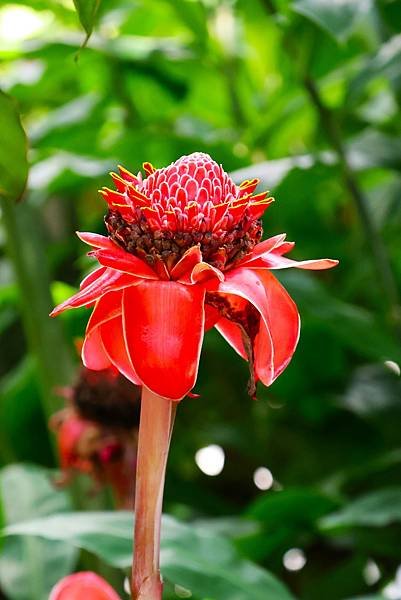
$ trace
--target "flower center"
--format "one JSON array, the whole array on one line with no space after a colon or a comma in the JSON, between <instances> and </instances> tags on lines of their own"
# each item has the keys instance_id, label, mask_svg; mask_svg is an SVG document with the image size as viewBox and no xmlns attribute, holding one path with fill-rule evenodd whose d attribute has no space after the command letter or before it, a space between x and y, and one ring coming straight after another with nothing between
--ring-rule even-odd
<instances>
[{"instance_id":1,"label":"flower center","mask_svg":"<svg viewBox=\"0 0 401 600\"><path fill-rule=\"evenodd\" d=\"M231 230L216 232L209 231L203 232L198 230L186 231L153 230L145 219L132 223L127 222L118 212L110 210L104 219L110 237L127 251L146 261L149 265L154 266L161 260L171 269L187 250L193 246L199 245L204 261L219 269L224 270L232 267L251 251L260 240L263 234L262 223L260 219L252 220L247 216Z\"/></svg>"}]
</instances>

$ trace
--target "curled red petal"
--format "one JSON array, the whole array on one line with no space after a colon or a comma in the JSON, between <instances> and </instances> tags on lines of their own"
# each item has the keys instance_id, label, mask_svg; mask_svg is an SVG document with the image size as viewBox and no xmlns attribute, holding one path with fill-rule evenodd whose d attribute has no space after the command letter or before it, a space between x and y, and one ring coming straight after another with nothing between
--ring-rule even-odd
<instances>
[{"instance_id":1,"label":"curled red petal","mask_svg":"<svg viewBox=\"0 0 401 600\"><path fill-rule=\"evenodd\" d=\"M90 232L76 232L76 234L80 240L94 248L105 249L111 249L116 247L116 244L109 238L105 236L98 234Z\"/></svg>"},{"instance_id":2,"label":"curled red petal","mask_svg":"<svg viewBox=\"0 0 401 600\"><path fill-rule=\"evenodd\" d=\"M193 246L186 251L181 258L174 267L171 272L171 277L173 280L177 280L181 278L185 275L191 272L196 265L202 261L202 255L199 246Z\"/></svg>"},{"instance_id":3,"label":"curled red petal","mask_svg":"<svg viewBox=\"0 0 401 600\"><path fill-rule=\"evenodd\" d=\"M300 325L297 307L287 292L274 276L267 269L261 270L255 270L247 268L240 268L229 273L226 281L219 285L219 290L228 294L227 298L230 303L236 303L235 296L239 296L255 307L260 314L260 321L256 334L251 340L253 352L255 379L260 379L266 386L270 385L287 366L295 350L299 336ZM216 327L241 356L246 354L240 327L235 325L235 321L230 325L225 318L217 323Z\"/></svg>"},{"instance_id":4,"label":"curled red petal","mask_svg":"<svg viewBox=\"0 0 401 600\"><path fill-rule=\"evenodd\" d=\"M92 572L79 572L68 576L62 579L53 589L50 594L49 600L120 600L120 598L110 585L104 579Z\"/></svg>"},{"instance_id":5,"label":"curled red petal","mask_svg":"<svg viewBox=\"0 0 401 600\"><path fill-rule=\"evenodd\" d=\"M191 273L190 279L193 284L205 282L213 278L221 282L224 281L224 274L217 268L207 263L203 262L196 264Z\"/></svg>"},{"instance_id":6,"label":"curled red petal","mask_svg":"<svg viewBox=\"0 0 401 600\"><path fill-rule=\"evenodd\" d=\"M277 254L273 252L265 256L257 259L247 264L246 267L257 269L261 268L264 269L277 269L296 268L308 270L323 270L332 268L338 265L339 261L332 259L313 259L301 261L297 261Z\"/></svg>"},{"instance_id":7,"label":"curled red petal","mask_svg":"<svg viewBox=\"0 0 401 600\"><path fill-rule=\"evenodd\" d=\"M258 360L259 372L255 371L256 379L260 378L266 385L270 385L274 379L274 352L273 343L270 335L269 308L265 291L256 271L246 268L239 268L231 271L227 274L226 281L220 284L219 290L228 294L228 299L230 303L236 303L236 295L249 302L260 314L260 322L258 328L259 333L264 328L263 343L258 345L259 355L256 359L256 338L249 340L252 345L254 364ZM232 345L238 353L239 347L237 343ZM236 338L227 338L230 344ZM229 298L232 294L235 298Z\"/></svg>"},{"instance_id":8,"label":"curled red petal","mask_svg":"<svg viewBox=\"0 0 401 600\"><path fill-rule=\"evenodd\" d=\"M261 242L255 246L251 253L245 256L238 266L244 266L249 264L253 261L257 259L266 255L282 245L286 237L286 234L280 234L275 236Z\"/></svg>"},{"instance_id":9,"label":"curled red petal","mask_svg":"<svg viewBox=\"0 0 401 600\"><path fill-rule=\"evenodd\" d=\"M273 274L266 270L262 270L257 272L258 278L264 287L268 308L269 336L273 344L274 354L273 358L274 366L274 371L273 380L279 376L289 363L295 351L298 342L300 330L300 320L298 311L295 303L285 289L274 276ZM255 366L256 372L262 381L261 369L263 368L263 358L262 360L264 339L266 333L263 327L260 332L255 341Z\"/></svg>"},{"instance_id":10,"label":"curled red petal","mask_svg":"<svg viewBox=\"0 0 401 600\"><path fill-rule=\"evenodd\" d=\"M122 316L120 315L103 323L100 328L100 333L104 349L111 362L128 380L137 385L142 385L142 382L136 373L126 349L123 327Z\"/></svg>"},{"instance_id":11,"label":"curled red petal","mask_svg":"<svg viewBox=\"0 0 401 600\"><path fill-rule=\"evenodd\" d=\"M74 308L86 306L90 306L103 295L108 292L123 288L129 285L136 283L138 279L128 274L110 268L109 267L81 290L65 301L57 306L49 315L53 317L70 308Z\"/></svg>"},{"instance_id":12,"label":"curled red petal","mask_svg":"<svg viewBox=\"0 0 401 600\"><path fill-rule=\"evenodd\" d=\"M91 253L90 254L96 257L99 263L104 266L109 267L129 274L138 277L150 279L159 279L153 269L138 257L119 248L114 243L113 248L96 250Z\"/></svg>"},{"instance_id":13,"label":"curled red petal","mask_svg":"<svg viewBox=\"0 0 401 600\"><path fill-rule=\"evenodd\" d=\"M196 381L204 329L204 303L205 291L202 286L187 286L175 282L153 281L147 280L125 290L123 296L123 319L127 350L136 372L145 386L158 395L174 400L180 400L192 389Z\"/></svg>"},{"instance_id":14,"label":"curled red petal","mask_svg":"<svg viewBox=\"0 0 401 600\"><path fill-rule=\"evenodd\" d=\"M295 242L283 241L277 246L272 250L272 252L278 255L283 255L287 253L292 250L295 246Z\"/></svg>"},{"instance_id":15,"label":"curled red petal","mask_svg":"<svg viewBox=\"0 0 401 600\"><path fill-rule=\"evenodd\" d=\"M90 273L81 281L80 286L80 290L81 290L87 287L101 276L103 275L107 268L102 266L96 269Z\"/></svg>"},{"instance_id":16,"label":"curled red petal","mask_svg":"<svg viewBox=\"0 0 401 600\"><path fill-rule=\"evenodd\" d=\"M94 329L99 327L103 323L121 314L122 310L122 290L116 290L103 295L98 301L91 315L86 328L86 334L90 333Z\"/></svg>"}]
</instances>

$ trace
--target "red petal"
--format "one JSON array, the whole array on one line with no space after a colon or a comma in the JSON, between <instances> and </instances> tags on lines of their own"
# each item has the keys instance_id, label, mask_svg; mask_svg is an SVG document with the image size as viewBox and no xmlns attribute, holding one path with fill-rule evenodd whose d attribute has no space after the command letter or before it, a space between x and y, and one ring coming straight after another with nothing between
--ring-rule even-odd
<instances>
[{"instance_id":1,"label":"red petal","mask_svg":"<svg viewBox=\"0 0 401 600\"><path fill-rule=\"evenodd\" d=\"M92 253L103 266L110 267L122 272L128 273L137 277L152 279L159 279L151 267L139 258L134 255L129 253L113 244L113 248L96 250Z\"/></svg>"},{"instance_id":2,"label":"red petal","mask_svg":"<svg viewBox=\"0 0 401 600\"><path fill-rule=\"evenodd\" d=\"M339 260L329 259L320 259L300 261L293 260L283 256L278 255L273 252L265 256L260 258L247 264L247 268L253 268L257 269L261 268L274 269L282 269L295 267L296 268L312 270L321 270L333 268L338 264Z\"/></svg>"},{"instance_id":3,"label":"red petal","mask_svg":"<svg viewBox=\"0 0 401 600\"><path fill-rule=\"evenodd\" d=\"M193 269L191 275L191 281L193 284L200 283L204 282L210 279L215 278L219 281L224 281L224 274L218 269L207 263L202 262L196 265Z\"/></svg>"},{"instance_id":4,"label":"red petal","mask_svg":"<svg viewBox=\"0 0 401 600\"><path fill-rule=\"evenodd\" d=\"M103 370L109 368L112 364L104 349L99 328L95 328L91 333L86 336L83 344L81 353L82 361L85 367L92 370Z\"/></svg>"},{"instance_id":5,"label":"red petal","mask_svg":"<svg viewBox=\"0 0 401 600\"><path fill-rule=\"evenodd\" d=\"M281 247L286 237L286 234L280 234L263 241L256 245L250 254L246 255L242 261L241 260L240 266L244 266L247 265L256 259L261 257L271 252L275 249Z\"/></svg>"},{"instance_id":6,"label":"red petal","mask_svg":"<svg viewBox=\"0 0 401 600\"><path fill-rule=\"evenodd\" d=\"M76 234L80 240L89 245L95 248L104 249L109 249L116 248L116 244L108 237L97 234L90 232L76 232Z\"/></svg>"},{"instance_id":7,"label":"red petal","mask_svg":"<svg viewBox=\"0 0 401 600\"><path fill-rule=\"evenodd\" d=\"M70 298L59 305L50 313L50 316L55 316L69 308L75 308L85 306L89 306L104 294L110 291L121 289L138 281L138 279L132 276L113 269L107 268L103 273Z\"/></svg>"},{"instance_id":8,"label":"red petal","mask_svg":"<svg viewBox=\"0 0 401 600\"><path fill-rule=\"evenodd\" d=\"M294 248L296 242L292 242L284 241L283 242L273 249L273 253L277 254L278 255L282 255L286 254Z\"/></svg>"},{"instance_id":9,"label":"red petal","mask_svg":"<svg viewBox=\"0 0 401 600\"><path fill-rule=\"evenodd\" d=\"M191 272L195 265L196 265L202 261L202 255L199 246L193 246L187 250L171 271L171 277L174 281L178 279L189 272Z\"/></svg>"},{"instance_id":10,"label":"red petal","mask_svg":"<svg viewBox=\"0 0 401 600\"><path fill-rule=\"evenodd\" d=\"M246 360L249 360L244 347L242 332L240 326L232 321L226 318L221 318L215 326L220 333L239 355Z\"/></svg>"},{"instance_id":11,"label":"red petal","mask_svg":"<svg viewBox=\"0 0 401 600\"><path fill-rule=\"evenodd\" d=\"M145 386L158 395L175 400L180 400L192 389L196 381L204 328L204 305L205 289L200 286L186 286L172 281L166 282L143 281L138 285L127 288L123 296L123 316L127 348L136 372Z\"/></svg>"},{"instance_id":12,"label":"red petal","mask_svg":"<svg viewBox=\"0 0 401 600\"><path fill-rule=\"evenodd\" d=\"M204 327L205 331L207 331L217 324L216 323L220 320L220 315L217 309L209 304L205 304L205 322Z\"/></svg>"},{"instance_id":13,"label":"red petal","mask_svg":"<svg viewBox=\"0 0 401 600\"><path fill-rule=\"evenodd\" d=\"M258 271L258 277L264 287L268 306L269 336L273 342L274 354L274 381L286 367L290 361L295 351L298 342L300 329L300 321L298 311L296 305L285 289L269 271ZM258 376L262 379L260 360L263 354L263 345L266 343L264 339L266 333L262 327L261 330L255 341L255 368Z\"/></svg>"},{"instance_id":14,"label":"red petal","mask_svg":"<svg viewBox=\"0 0 401 600\"><path fill-rule=\"evenodd\" d=\"M49 600L120 600L118 595L104 579L92 572L75 573L64 578L52 589Z\"/></svg>"},{"instance_id":15,"label":"red petal","mask_svg":"<svg viewBox=\"0 0 401 600\"><path fill-rule=\"evenodd\" d=\"M219 286L219 291L242 297L253 305L259 312L261 316L259 331L254 340L253 346L255 375L266 385L270 385L288 364L295 350L299 335L299 315L295 304L286 291L271 273L267 270L261 270L255 271L248 268L239 268L227 274L226 281ZM242 355L242 348L239 335L241 329L230 327L224 320L220 328L220 321L217 327L235 349ZM231 303L234 299L229 298Z\"/></svg>"},{"instance_id":16,"label":"red petal","mask_svg":"<svg viewBox=\"0 0 401 600\"><path fill-rule=\"evenodd\" d=\"M234 295L233 299L229 298L230 302L235 302L235 296L239 296L252 304L259 312L261 317L260 321L259 330L264 329L263 342L258 348L260 356L256 358L256 339L253 344L255 367L255 373L267 386L274 380L273 344L269 334L269 306L267 300L265 291L258 277L257 272L247 268L239 268L227 273L226 281L220 284L219 291ZM256 362L258 360L260 374L256 370ZM233 343L234 348L239 352L239 345ZM231 339L228 340L231 345ZM233 342L237 341L233 338Z\"/></svg>"},{"instance_id":17,"label":"red petal","mask_svg":"<svg viewBox=\"0 0 401 600\"><path fill-rule=\"evenodd\" d=\"M80 290L82 290L95 281L102 275L103 275L106 270L106 267L99 267L94 271L90 273L84 278L80 284Z\"/></svg>"},{"instance_id":18,"label":"red petal","mask_svg":"<svg viewBox=\"0 0 401 600\"><path fill-rule=\"evenodd\" d=\"M179 261L171 271L171 278L181 283L188 285L200 283L212 278L216 278L222 282L224 279L224 275L220 270L206 263L202 262L202 255L199 246L194 246L187 250Z\"/></svg>"},{"instance_id":19,"label":"red petal","mask_svg":"<svg viewBox=\"0 0 401 600\"><path fill-rule=\"evenodd\" d=\"M123 330L123 324L121 315L109 320L101 325L100 330L101 337L104 349L113 365L128 379L133 383L137 385L142 385L142 383L135 371L133 367L126 348Z\"/></svg>"},{"instance_id":20,"label":"red petal","mask_svg":"<svg viewBox=\"0 0 401 600\"><path fill-rule=\"evenodd\" d=\"M103 323L110 319L122 314L122 291L118 290L119 291L113 291L103 295L98 301L87 324L86 331L86 335Z\"/></svg>"},{"instance_id":21,"label":"red petal","mask_svg":"<svg viewBox=\"0 0 401 600\"><path fill-rule=\"evenodd\" d=\"M122 313L121 312L122 292L119 291L106 294L99 299L88 322L86 330L85 338L82 349L82 359L83 363L87 368L95 370L101 370L107 368L111 365L111 361L103 346L102 338L100 332L99 326L109 320Z\"/></svg>"}]
</instances>

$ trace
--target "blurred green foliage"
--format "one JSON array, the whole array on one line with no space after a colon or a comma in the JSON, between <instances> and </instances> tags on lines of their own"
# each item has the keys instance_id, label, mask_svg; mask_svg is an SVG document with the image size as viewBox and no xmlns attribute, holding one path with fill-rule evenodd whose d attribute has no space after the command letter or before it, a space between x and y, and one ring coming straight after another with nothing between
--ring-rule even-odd
<instances>
[{"instance_id":1,"label":"blurred green foliage","mask_svg":"<svg viewBox=\"0 0 401 600\"><path fill-rule=\"evenodd\" d=\"M103 232L104 205L96 190L108 182L107 171L121 163L134 172L147 160L160 167L192 151L206 151L237 179L258 176L277 198L263 219L266 236L284 232L297 242L295 258L339 257L340 267L324 273L288 272L279 275L298 304L302 319L302 337L291 365L270 389L260 389L255 403L246 396L247 367L214 331L206 335L197 390L200 399L186 399L179 408L169 464L164 511L186 522L202 519L204 535L216 538L215 568L221 575L213 580L209 545L200 548L198 525L175 524L171 552L182 556L182 566L165 556L168 598L187 597L191 586L194 600L280 599L325 600L400 598L395 572L401 562L400 377L401 195L401 1L395 0L106 0L102 2L59 0L14 1L0 6L0 88L0 194L3 218L0 264L0 374L0 450L3 520L6 525L67 510L66 499L51 500L44 467L55 466L45 422L57 405L53 387L72 381L74 355L73 340L85 332L86 310L67 313L57 323L46 318L52 302L63 300L93 266L73 231L84 230ZM0 585L6 598L25 600L44 600L51 584L36 567L37 539L7 537L0 551ZM51 541L41 539L43 564L60 576L74 566L70 540L53 532ZM194 463L196 450L217 443L225 450L225 468L218 477L206 477ZM121 528L105 542L76 543L107 561L125 548ZM262 465L274 476L273 488L263 492L254 487L253 474ZM23 202L15 205L26 183L26 148L20 117L29 141L29 178ZM292 571L288 556L306 557L304 567ZM93 535L101 535L101 521L93 516ZM271 588L252 584L257 579L273 582ZM39 466L6 466L23 460ZM290 593L268 574L268 570L285 583ZM23 562L17 544L26 545ZM30 572L39 576L27 587ZM227 584L227 569L235 581Z\"/></svg>"}]
</instances>

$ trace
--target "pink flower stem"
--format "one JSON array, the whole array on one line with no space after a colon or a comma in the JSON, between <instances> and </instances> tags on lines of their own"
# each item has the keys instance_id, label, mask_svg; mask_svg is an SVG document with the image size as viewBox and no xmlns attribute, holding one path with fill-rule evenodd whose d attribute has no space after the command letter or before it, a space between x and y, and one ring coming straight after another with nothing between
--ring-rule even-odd
<instances>
[{"instance_id":1,"label":"pink flower stem","mask_svg":"<svg viewBox=\"0 0 401 600\"><path fill-rule=\"evenodd\" d=\"M166 466L176 407L176 403L154 394L144 386L142 392L136 477L134 550L132 576L132 600L161 600L163 586L161 578L159 565L161 516Z\"/></svg>"}]
</instances>

